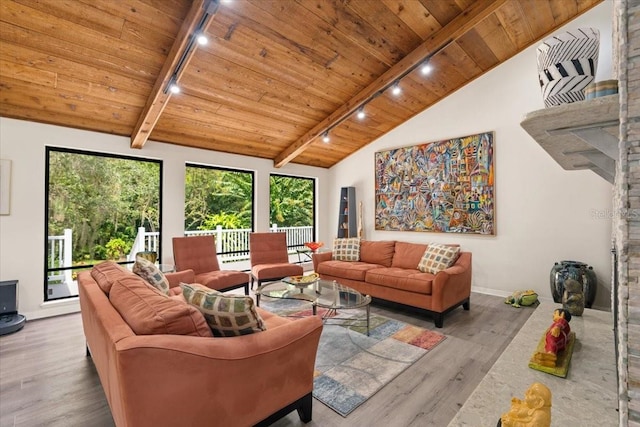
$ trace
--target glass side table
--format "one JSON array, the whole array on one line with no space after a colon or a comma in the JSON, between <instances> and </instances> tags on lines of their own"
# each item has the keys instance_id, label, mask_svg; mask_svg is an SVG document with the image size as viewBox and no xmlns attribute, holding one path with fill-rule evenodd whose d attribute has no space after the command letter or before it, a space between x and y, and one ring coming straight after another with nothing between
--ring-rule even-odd
<instances>
[{"instance_id":1,"label":"glass side table","mask_svg":"<svg viewBox=\"0 0 640 427\"><path fill-rule=\"evenodd\" d=\"M317 306L327 310L323 315L323 322L334 320L346 320L336 316L339 310L365 308L365 319L356 320L366 326L366 332L369 336L370 320L370 309L371 297L345 285L332 281L320 279L307 283L292 283L288 276L281 281L265 283L258 288L255 293L257 306L260 307L261 297L265 297L277 299L292 299L306 301L311 304L313 316L317 314Z\"/></svg>"}]
</instances>

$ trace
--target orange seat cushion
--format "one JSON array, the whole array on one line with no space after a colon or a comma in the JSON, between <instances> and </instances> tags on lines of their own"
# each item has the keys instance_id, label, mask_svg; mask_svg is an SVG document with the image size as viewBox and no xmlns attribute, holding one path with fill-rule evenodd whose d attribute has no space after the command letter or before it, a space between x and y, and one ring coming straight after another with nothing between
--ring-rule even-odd
<instances>
[{"instance_id":1,"label":"orange seat cushion","mask_svg":"<svg viewBox=\"0 0 640 427\"><path fill-rule=\"evenodd\" d=\"M250 281L250 277L248 273L232 270L220 270L218 271L213 271L195 275L194 283L199 283L212 289L220 290L240 285L246 284Z\"/></svg>"},{"instance_id":2,"label":"orange seat cushion","mask_svg":"<svg viewBox=\"0 0 640 427\"><path fill-rule=\"evenodd\" d=\"M370 241L362 240L360 244L360 261L370 264L378 264L386 267L390 267L392 263L395 250L395 241Z\"/></svg>"},{"instance_id":3,"label":"orange seat cushion","mask_svg":"<svg viewBox=\"0 0 640 427\"><path fill-rule=\"evenodd\" d=\"M296 264L284 263L280 263L276 264L261 264L257 265L252 268L252 273L258 280L262 280L274 278L281 278L289 276L293 276L302 275L304 271L302 266Z\"/></svg>"},{"instance_id":4,"label":"orange seat cushion","mask_svg":"<svg viewBox=\"0 0 640 427\"><path fill-rule=\"evenodd\" d=\"M395 251L391 267L411 269L417 269L424 253L428 246L429 245L423 244L401 242L397 241L395 245Z\"/></svg>"},{"instance_id":5,"label":"orange seat cushion","mask_svg":"<svg viewBox=\"0 0 640 427\"><path fill-rule=\"evenodd\" d=\"M326 261L319 264L317 272L322 275L326 275L364 282L367 271L374 269L378 269L383 266L376 264L370 264L362 262L355 262L331 260L332 261Z\"/></svg>"},{"instance_id":6,"label":"orange seat cushion","mask_svg":"<svg viewBox=\"0 0 640 427\"><path fill-rule=\"evenodd\" d=\"M435 275L428 273L424 273L414 270L390 267L392 268L380 268L367 271L366 276L367 283L423 294L430 295L432 292L432 286Z\"/></svg>"}]
</instances>

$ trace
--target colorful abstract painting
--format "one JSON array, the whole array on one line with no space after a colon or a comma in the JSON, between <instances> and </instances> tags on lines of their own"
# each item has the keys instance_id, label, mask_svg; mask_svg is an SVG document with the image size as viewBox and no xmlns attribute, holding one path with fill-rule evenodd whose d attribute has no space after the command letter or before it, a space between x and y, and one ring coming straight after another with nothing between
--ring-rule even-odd
<instances>
[{"instance_id":1,"label":"colorful abstract painting","mask_svg":"<svg viewBox=\"0 0 640 427\"><path fill-rule=\"evenodd\" d=\"M379 152L375 152L375 230L382 230L439 232L495 235L495 201L493 156L494 144L494 132L487 132L479 134Z\"/></svg>"}]
</instances>

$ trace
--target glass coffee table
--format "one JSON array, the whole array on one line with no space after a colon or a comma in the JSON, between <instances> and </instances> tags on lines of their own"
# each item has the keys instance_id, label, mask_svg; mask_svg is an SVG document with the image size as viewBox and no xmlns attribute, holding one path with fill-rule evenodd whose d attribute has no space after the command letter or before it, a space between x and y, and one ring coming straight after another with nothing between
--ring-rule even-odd
<instances>
[{"instance_id":1,"label":"glass coffee table","mask_svg":"<svg viewBox=\"0 0 640 427\"><path fill-rule=\"evenodd\" d=\"M256 305L260 307L260 300L262 296L270 298L281 299L293 299L311 302L313 315L317 315L317 307L328 309L323 315L323 320L332 319L339 319L334 317L338 310L355 309L364 307L366 310L366 323L367 335L369 335L370 307L371 297L363 294L352 288L333 281L318 279L312 282L306 283L296 283L289 278L285 278L278 282L272 282L261 285L255 292L256 298Z\"/></svg>"}]
</instances>

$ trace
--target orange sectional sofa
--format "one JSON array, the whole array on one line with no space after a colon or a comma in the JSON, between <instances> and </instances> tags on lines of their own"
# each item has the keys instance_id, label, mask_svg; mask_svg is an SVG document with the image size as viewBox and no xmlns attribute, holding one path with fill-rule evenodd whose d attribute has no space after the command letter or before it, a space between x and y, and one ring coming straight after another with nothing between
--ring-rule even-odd
<instances>
[{"instance_id":1,"label":"orange sectional sofa","mask_svg":"<svg viewBox=\"0 0 640 427\"><path fill-rule=\"evenodd\" d=\"M202 314L186 303L180 292L179 282L189 279L193 272L166 274L171 286L169 296L161 294L137 276L112 262L106 262L78 274L80 307L88 354L93 359L116 425L120 427L173 426L242 426L267 425L289 412L297 410L303 422L311 421L313 378L316 353L323 323L316 315L292 321L257 308L267 327L265 331L239 336L222 338L214 337Z\"/></svg>"},{"instance_id":2,"label":"orange sectional sofa","mask_svg":"<svg viewBox=\"0 0 640 427\"><path fill-rule=\"evenodd\" d=\"M360 261L348 261L334 260L332 251L313 254L314 271L324 280L335 280L339 283L353 288L364 294L377 298L424 309L434 317L436 327L442 327L445 314L461 305L468 311L470 307L470 300L472 269L472 253L461 251L458 258L452 266L436 274L424 273L418 270L418 265L428 245L395 241L369 241L361 240L360 245Z\"/></svg>"}]
</instances>

